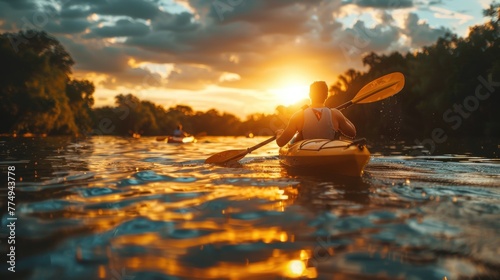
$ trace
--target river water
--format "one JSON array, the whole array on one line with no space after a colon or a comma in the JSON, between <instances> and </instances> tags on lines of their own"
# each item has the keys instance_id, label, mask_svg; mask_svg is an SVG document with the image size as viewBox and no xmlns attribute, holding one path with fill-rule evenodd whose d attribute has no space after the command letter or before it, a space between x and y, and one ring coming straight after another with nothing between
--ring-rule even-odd
<instances>
[{"instance_id":1,"label":"river water","mask_svg":"<svg viewBox=\"0 0 500 280\"><path fill-rule=\"evenodd\" d=\"M362 178L344 178L318 174L294 174L279 165L276 146L273 142L245 157L238 166L225 167L203 164L205 158L220 151L250 147L266 138L205 137L192 144L169 144L150 138L132 139L113 137L96 137L84 140L51 137L42 139L0 139L2 178L1 276L5 279L299 279L500 279L500 163L498 159L464 155L405 156L373 147L371 159ZM15 166L14 212L9 215L7 189L8 166ZM15 272L8 271L7 254L13 249L7 243L14 233ZM14 228L6 228L13 217L17 218Z\"/></svg>"}]
</instances>

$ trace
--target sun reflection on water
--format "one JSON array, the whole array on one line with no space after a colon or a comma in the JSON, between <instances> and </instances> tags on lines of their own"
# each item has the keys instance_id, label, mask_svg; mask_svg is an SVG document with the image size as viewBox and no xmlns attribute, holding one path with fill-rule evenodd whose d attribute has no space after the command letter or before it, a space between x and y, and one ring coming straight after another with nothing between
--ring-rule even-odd
<instances>
[{"instance_id":1,"label":"sun reflection on water","mask_svg":"<svg viewBox=\"0 0 500 280\"><path fill-rule=\"evenodd\" d=\"M79 279L157 279L172 278L201 279L301 279L305 278L340 279L385 277L390 279L417 275L417 279L443 278L471 278L492 272L491 267L498 264L497 235L500 195L497 188L500 177L496 164L475 166L410 159L375 157L367 168L367 176L355 179L291 174L279 165L276 147L266 146L250 154L236 167L222 167L203 164L204 157L225 149L253 145L261 139L207 137L195 144L177 145L156 142L153 138L130 139L114 137L97 137L78 143L58 143L26 170L19 188L19 234L36 252L29 251L30 262L23 262L23 269L48 279L70 279L78 269L82 273ZM51 266L38 265L50 258Z\"/></svg>"}]
</instances>

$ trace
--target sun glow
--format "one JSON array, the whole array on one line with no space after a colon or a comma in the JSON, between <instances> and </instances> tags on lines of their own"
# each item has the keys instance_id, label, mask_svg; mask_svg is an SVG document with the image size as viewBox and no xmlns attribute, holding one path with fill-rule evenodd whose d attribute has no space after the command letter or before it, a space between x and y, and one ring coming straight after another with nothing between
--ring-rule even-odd
<instances>
[{"instance_id":1,"label":"sun glow","mask_svg":"<svg viewBox=\"0 0 500 280\"><path fill-rule=\"evenodd\" d=\"M280 88L272 89L269 91L274 94L277 101L282 105L288 106L309 98L308 91L309 93L309 86L304 84L295 84Z\"/></svg>"}]
</instances>

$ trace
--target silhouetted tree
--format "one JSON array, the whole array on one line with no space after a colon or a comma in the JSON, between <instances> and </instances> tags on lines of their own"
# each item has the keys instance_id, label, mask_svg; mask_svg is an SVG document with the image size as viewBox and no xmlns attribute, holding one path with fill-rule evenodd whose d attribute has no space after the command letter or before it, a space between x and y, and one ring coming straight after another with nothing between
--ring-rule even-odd
<instances>
[{"instance_id":1,"label":"silhouetted tree","mask_svg":"<svg viewBox=\"0 0 500 280\"><path fill-rule=\"evenodd\" d=\"M92 115L92 107L94 104L94 99L93 94L95 90L95 87L93 83L87 80L69 80L66 85L66 94L69 100L69 104L72 111L74 115L75 122L80 132L87 133L91 130L92 124L91 113Z\"/></svg>"},{"instance_id":2,"label":"silhouetted tree","mask_svg":"<svg viewBox=\"0 0 500 280\"><path fill-rule=\"evenodd\" d=\"M17 33L5 33L0 35L0 60L2 64L0 68L0 116L3 120L0 125L0 133L46 133L59 134L78 133L78 126L75 120L75 114L66 92L66 88L71 72L71 67L74 62L61 44L54 38L42 31L21 31ZM83 126L88 126L88 123L79 123ZM78 106L74 102L72 106ZM78 116L82 116L80 111ZM90 120L86 118L84 122Z\"/></svg>"}]
</instances>

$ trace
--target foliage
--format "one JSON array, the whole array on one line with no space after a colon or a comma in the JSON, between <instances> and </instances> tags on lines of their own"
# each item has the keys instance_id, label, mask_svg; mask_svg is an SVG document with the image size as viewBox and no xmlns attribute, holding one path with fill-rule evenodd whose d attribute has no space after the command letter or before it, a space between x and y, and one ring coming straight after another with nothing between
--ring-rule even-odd
<instances>
[{"instance_id":1,"label":"foliage","mask_svg":"<svg viewBox=\"0 0 500 280\"><path fill-rule=\"evenodd\" d=\"M87 129L91 127L89 114L93 101L92 96L94 88L88 81L70 80L71 68L74 62L61 44L54 38L41 31L22 31L18 33L5 33L0 35L0 60L2 64L0 75L0 116L3 120L0 126L0 133L44 133L59 134L78 133L79 129Z\"/></svg>"},{"instance_id":2,"label":"foliage","mask_svg":"<svg viewBox=\"0 0 500 280\"><path fill-rule=\"evenodd\" d=\"M270 129L261 129L257 132L255 128L268 128L270 120L276 117L272 115L256 114L249 117L247 121L243 122L234 115L227 113L222 113L214 109L209 110L205 112L195 111L190 107L185 105L177 105L168 109L150 102L140 100L135 96L131 94L125 95L121 94L116 97L115 107L105 107L94 109L93 122L97 127L102 121L111 123L100 129L99 134L126 135L132 135L136 133L143 135L171 135L178 124L182 124L185 131L192 134L203 135L229 135L234 136L247 134L250 132L255 132L265 135L270 135L274 131Z\"/></svg>"}]
</instances>

